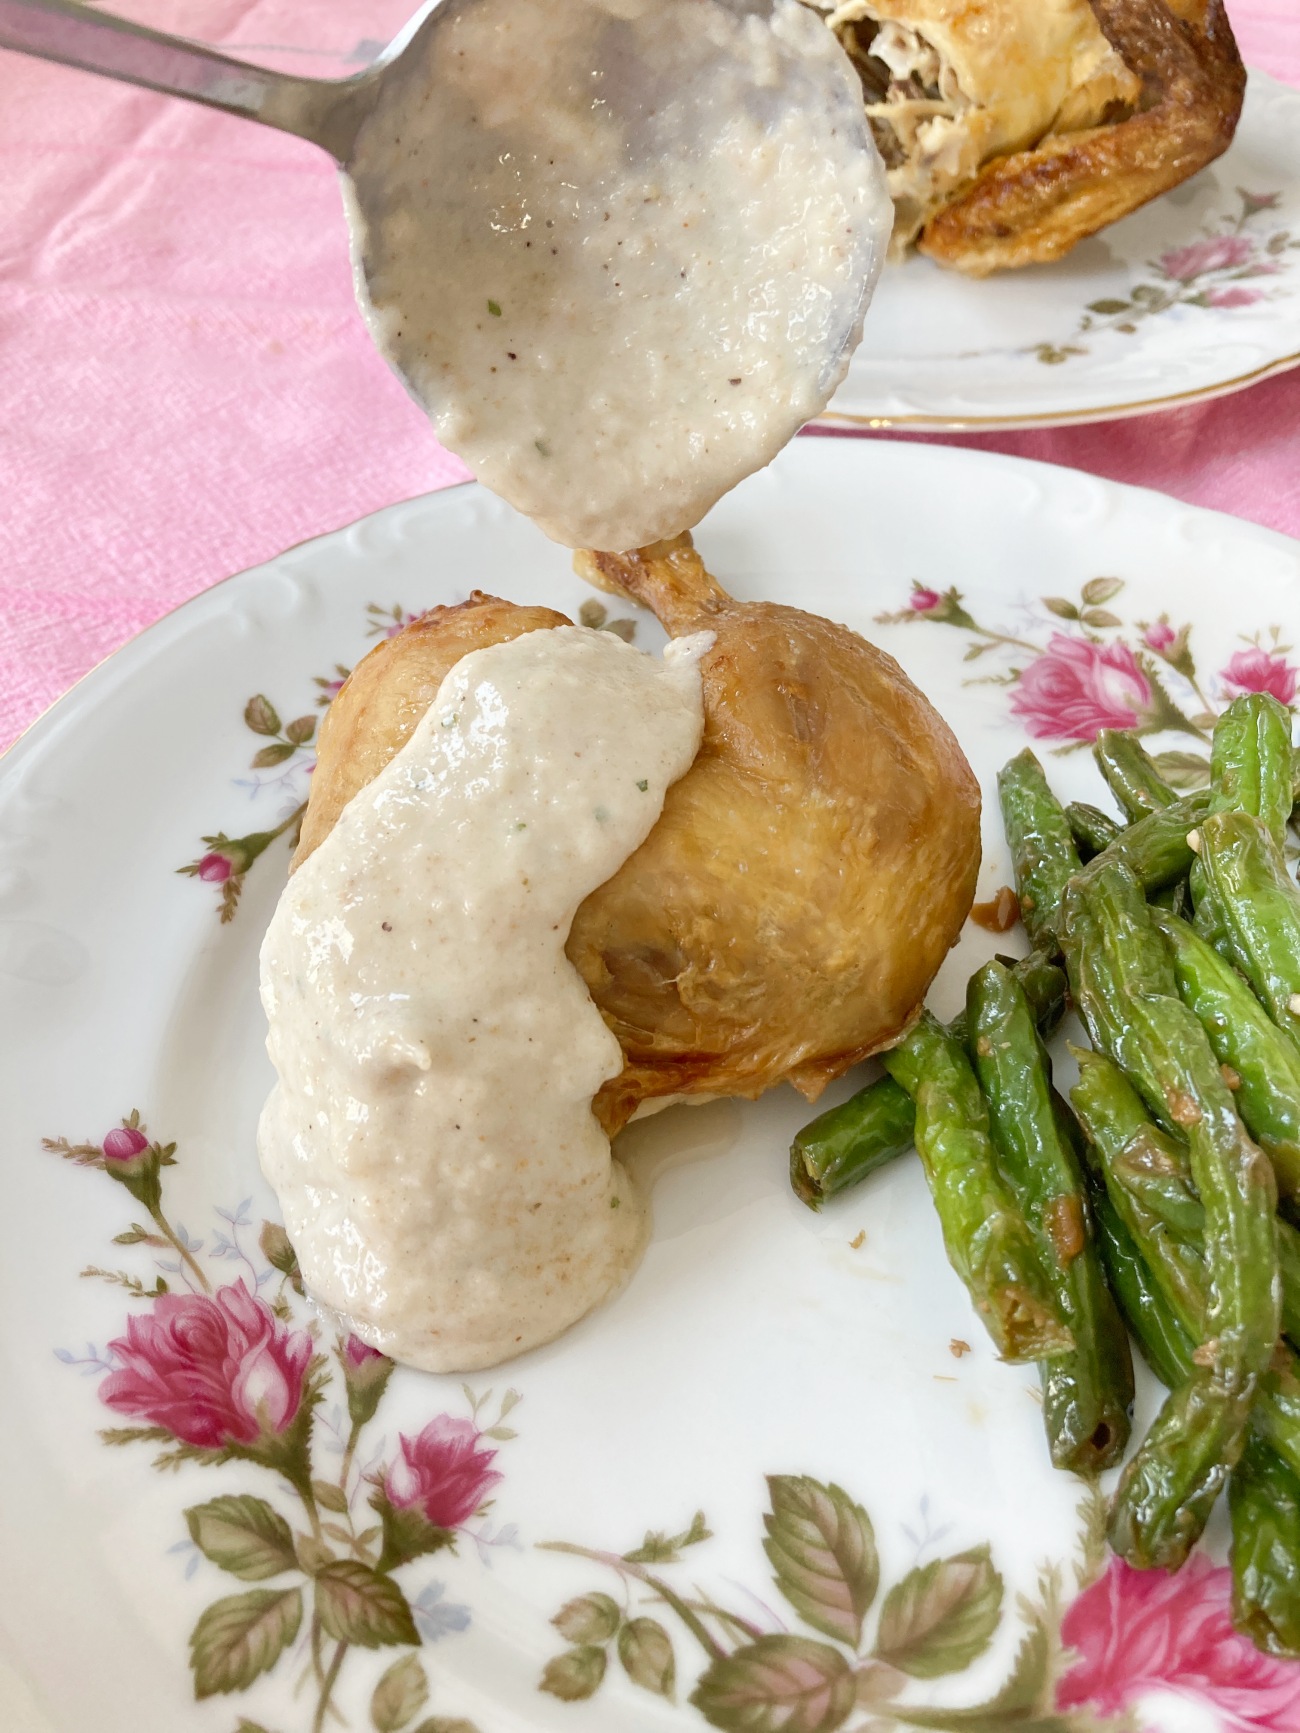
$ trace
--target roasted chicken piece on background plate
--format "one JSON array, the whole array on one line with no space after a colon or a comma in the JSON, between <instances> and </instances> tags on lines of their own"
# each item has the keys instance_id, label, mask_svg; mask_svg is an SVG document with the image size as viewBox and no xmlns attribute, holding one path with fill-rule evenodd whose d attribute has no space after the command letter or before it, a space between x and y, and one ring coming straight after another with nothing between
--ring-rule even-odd
<instances>
[{"instance_id":1,"label":"roasted chicken piece on background plate","mask_svg":"<svg viewBox=\"0 0 1300 1733\"><path fill-rule=\"evenodd\" d=\"M824 14L862 76L868 115L886 166L896 214L892 251L897 258L913 243L939 262L975 275L1058 258L1084 238L1182 182L1223 152L1232 139L1244 96L1245 74L1221 0L939 0L806 0Z\"/></svg>"},{"instance_id":2,"label":"roasted chicken piece on background plate","mask_svg":"<svg viewBox=\"0 0 1300 1733\"><path fill-rule=\"evenodd\" d=\"M909 1026L970 908L979 861L979 792L974 776L949 729L893 660L847 628L788 606L734 601L707 572L688 536L629 555L581 554L581 573L650 607L673 636L708 629L716 638L701 662L706 734L692 769L669 789L662 814L644 844L579 908L566 950L625 1055L624 1070L601 1089L594 1111L611 1134L647 1102L734 1095L751 1097L786 1079L810 1099L846 1068L892 1042ZM569 622L550 609L518 606L476 593L458 607L435 608L365 656L335 699L321 729L318 760L295 867L323 840L345 805L403 746L450 668L471 649Z\"/></svg>"}]
</instances>

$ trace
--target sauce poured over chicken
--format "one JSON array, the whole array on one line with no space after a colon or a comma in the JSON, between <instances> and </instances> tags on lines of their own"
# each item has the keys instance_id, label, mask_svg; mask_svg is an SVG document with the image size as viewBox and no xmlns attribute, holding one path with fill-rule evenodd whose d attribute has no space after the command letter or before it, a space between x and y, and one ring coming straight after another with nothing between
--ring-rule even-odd
<instances>
[{"instance_id":1,"label":"sauce poured over chicken","mask_svg":"<svg viewBox=\"0 0 1300 1733\"><path fill-rule=\"evenodd\" d=\"M617 1289L641 1253L646 1211L590 1109L598 1088L621 1069L622 1055L563 950L576 905L625 861L658 819L667 787L693 762L702 728L698 658L708 638L679 640L659 661L606 634L567 626L491 643L458 660L403 746L355 798L285 891L262 946L262 993L278 1080L259 1124L259 1151L309 1287L372 1346L430 1371L472 1371L547 1341Z\"/></svg>"},{"instance_id":2,"label":"sauce poured over chicken","mask_svg":"<svg viewBox=\"0 0 1300 1733\"><path fill-rule=\"evenodd\" d=\"M736 601L708 573L688 537L634 554L578 556L583 574L652 608L670 632L712 634L700 662L705 712L704 741L690 769L668 790L662 815L639 849L578 905L566 951L624 1053L623 1069L601 1085L594 1111L611 1133L651 1102L757 1094L787 1079L812 1100L827 1082L906 1031L970 908L979 861L979 787L952 733L895 661L848 628L792 607ZM470 648L520 634L548 636L565 616L476 594L459 607L435 609L362 659L325 719L297 860L308 859L353 798L403 745L449 667Z\"/></svg>"}]
</instances>

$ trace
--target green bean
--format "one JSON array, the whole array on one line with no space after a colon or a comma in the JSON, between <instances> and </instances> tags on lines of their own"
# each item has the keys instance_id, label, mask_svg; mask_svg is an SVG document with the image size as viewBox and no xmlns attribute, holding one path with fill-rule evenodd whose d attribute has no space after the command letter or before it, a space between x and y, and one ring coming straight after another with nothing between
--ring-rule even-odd
<instances>
[{"instance_id":1,"label":"green bean","mask_svg":"<svg viewBox=\"0 0 1300 1733\"><path fill-rule=\"evenodd\" d=\"M1262 1649L1290 1656L1300 1652L1300 1479L1255 1430L1227 1483L1232 1524L1233 1614L1235 1624ZM1193 1340L1177 1316L1108 1195L1094 1192L1091 1200L1097 1243L1108 1280L1141 1353L1161 1381L1171 1390L1184 1382L1192 1370Z\"/></svg>"},{"instance_id":2,"label":"green bean","mask_svg":"<svg viewBox=\"0 0 1300 1733\"><path fill-rule=\"evenodd\" d=\"M915 1141L940 1220L948 1256L1002 1357L1014 1363L1054 1357L1074 1347L1069 1330L1056 1315L1030 1231L999 1173L984 1100L963 1048L930 1014L925 1013L899 1046L882 1056L889 1073L912 1097L916 1111Z\"/></svg>"},{"instance_id":3,"label":"green bean","mask_svg":"<svg viewBox=\"0 0 1300 1733\"><path fill-rule=\"evenodd\" d=\"M1190 1179L1186 1151L1164 1133L1159 1133L1159 1142L1143 1137L1116 1160L1117 1177L1134 1198L1136 1206L1148 1218L1161 1224L1180 1246L1193 1248L1203 1261L1204 1212Z\"/></svg>"},{"instance_id":4,"label":"green bean","mask_svg":"<svg viewBox=\"0 0 1300 1733\"><path fill-rule=\"evenodd\" d=\"M1152 892L1147 900L1154 908L1158 908L1185 920L1192 914L1192 908L1187 879L1180 879Z\"/></svg>"},{"instance_id":5,"label":"green bean","mask_svg":"<svg viewBox=\"0 0 1300 1733\"><path fill-rule=\"evenodd\" d=\"M1259 818L1278 848L1282 847L1292 804L1291 775L1290 712L1268 694L1247 693L1234 700L1216 722L1213 738L1211 768L1212 811L1237 810ZM1190 870L1190 887L1195 907L1194 926L1202 940L1224 954L1231 954L1225 913L1199 859Z\"/></svg>"},{"instance_id":6,"label":"green bean","mask_svg":"<svg viewBox=\"0 0 1300 1733\"><path fill-rule=\"evenodd\" d=\"M1071 1353L1043 1363L1044 1417L1054 1466L1082 1473L1097 1473L1122 1457L1128 1439L1133 1383L1128 1341L1091 1243L1085 1182L1072 1143L1058 1122L1045 1056L1028 999L1010 971L993 960L971 977L967 995L969 1042L974 1068L986 1101L1001 1172L1031 1230L1057 1309L1075 1341Z\"/></svg>"},{"instance_id":7,"label":"green bean","mask_svg":"<svg viewBox=\"0 0 1300 1733\"><path fill-rule=\"evenodd\" d=\"M1194 1344L1172 1309L1107 1195L1103 1192L1091 1198L1096 1239L1106 1276L1125 1320L1145 1360L1166 1388L1173 1389L1191 1375Z\"/></svg>"},{"instance_id":8,"label":"green bean","mask_svg":"<svg viewBox=\"0 0 1300 1733\"><path fill-rule=\"evenodd\" d=\"M809 1207L818 1210L825 1199L854 1186L912 1147L915 1112L910 1097L887 1075L866 1086L848 1100L813 1119L798 1132L790 1148L791 1185L796 1195ZM1057 1027L1065 1008L1067 988L1064 972L1041 951L1008 964L1026 992L1044 1036ZM963 1046L967 1037L965 1011L947 1027Z\"/></svg>"},{"instance_id":9,"label":"green bean","mask_svg":"<svg viewBox=\"0 0 1300 1733\"><path fill-rule=\"evenodd\" d=\"M1082 858L1089 859L1101 852L1117 838L1122 828L1114 819L1094 806L1080 802L1071 802L1065 808L1066 817L1077 849Z\"/></svg>"},{"instance_id":10,"label":"green bean","mask_svg":"<svg viewBox=\"0 0 1300 1733\"><path fill-rule=\"evenodd\" d=\"M1176 1162L1177 1146L1149 1120L1137 1095L1117 1067L1100 1055L1080 1053L1081 1077L1070 1098L1101 1168L1110 1204L1137 1248L1170 1314L1192 1342L1202 1342L1211 1301L1204 1262L1142 1211L1117 1175L1117 1159L1134 1140L1148 1139ZM1268 1441L1294 1472L1300 1476L1300 1358L1282 1343L1262 1379L1251 1419L1253 1431Z\"/></svg>"},{"instance_id":11,"label":"green bean","mask_svg":"<svg viewBox=\"0 0 1300 1733\"><path fill-rule=\"evenodd\" d=\"M1212 785L1221 809L1241 810L1259 818L1278 849L1282 849L1293 804L1292 775L1291 715L1288 709L1268 693L1245 693L1233 701L1215 723L1212 747Z\"/></svg>"},{"instance_id":12,"label":"green bean","mask_svg":"<svg viewBox=\"0 0 1300 1733\"><path fill-rule=\"evenodd\" d=\"M1242 1457L1229 1478L1228 1493L1232 1524L1233 1622L1261 1648L1276 1654L1300 1655L1300 1479L1257 1432L1247 1440ZM1108 1280L1141 1353L1161 1381L1171 1390L1184 1382L1192 1370L1193 1342L1169 1303L1107 1194L1093 1194L1092 1203L1096 1238Z\"/></svg>"},{"instance_id":13,"label":"green bean","mask_svg":"<svg viewBox=\"0 0 1300 1733\"><path fill-rule=\"evenodd\" d=\"M1237 972L1185 923L1154 909L1151 918L1169 948L1179 993L1203 1027L1217 1058L1240 1081L1232 1083L1238 1112L1256 1142L1270 1156L1282 1196L1300 1195L1300 1052L1284 1037Z\"/></svg>"},{"instance_id":14,"label":"green bean","mask_svg":"<svg viewBox=\"0 0 1300 1733\"><path fill-rule=\"evenodd\" d=\"M915 1111L912 1099L886 1074L843 1103L818 1115L797 1133L790 1150L790 1184L800 1200L817 1210L826 1198L855 1185L911 1148L914 1140Z\"/></svg>"},{"instance_id":15,"label":"green bean","mask_svg":"<svg viewBox=\"0 0 1300 1733\"><path fill-rule=\"evenodd\" d=\"M1040 1036L1045 1040L1050 1039L1060 1024L1068 1005L1068 982L1053 941L1052 951L1036 950L1021 959L998 954L995 960L1011 972L1027 998ZM964 1027L965 1015L964 1010L949 1028L963 1043L966 1038Z\"/></svg>"},{"instance_id":16,"label":"green bean","mask_svg":"<svg viewBox=\"0 0 1300 1733\"><path fill-rule=\"evenodd\" d=\"M1033 945L1054 948L1053 933L1065 884L1081 865L1065 812L1051 790L1037 757L1027 748L1002 767L997 780L1004 827L1011 852L1022 921Z\"/></svg>"},{"instance_id":17,"label":"green bean","mask_svg":"<svg viewBox=\"0 0 1300 1733\"><path fill-rule=\"evenodd\" d=\"M1231 956L1263 1002L1274 1022L1300 1048L1300 893L1261 820L1242 811L1216 812L1204 820L1198 830L1199 858L1222 915Z\"/></svg>"},{"instance_id":18,"label":"green bean","mask_svg":"<svg viewBox=\"0 0 1300 1733\"><path fill-rule=\"evenodd\" d=\"M1113 1157L1145 1125L1145 1135L1157 1140L1164 1136L1145 1117L1142 1105L1117 1068L1099 1056L1092 1055L1072 1098L1106 1179L1108 1214L1094 1195L1094 1218L1115 1291L1148 1358L1160 1350L1161 1342L1147 1343L1130 1306L1126 1284L1143 1283L1151 1296L1166 1353L1180 1336L1189 1345L1202 1339L1209 1300L1203 1265L1193 1260L1180 1265L1169 1256L1171 1242L1135 1209L1123 1186L1114 1184ZM1261 1381L1250 1419L1252 1433L1267 1444L1296 1476L1300 1476L1300 1357L1281 1343ZM1116 1223L1139 1268L1112 1268L1106 1234Z\"/></svg>"},{"instance_id":19,"label":"green bean","mask_svg":"<svg viewBox=\"0 0 1300 1733\"><path fill-rule=\"evenodd\" d=\"M1210 790L1198 790L1122 829L1112 844L1089 864L1089 872L1101 864L1121 863L1131 871L1149 895L1185 877L1195 857L1188 838L1211 809L1212 797Z\"/></svg>"},{"instance_id":20,"label":"green bean","mask_svg":"<svg viewBox=\"0 0 1300 1733\"><path fill-rule=\"evenodd\" d=\"M1136 820L1172 804L1178 796L1164 779L1134 734L1104 728L1095 738L1093 749L1094 760L1115 799L1130 820Z\"/></svg>"},{"instance_id":21,"label":"green bean","mask_svg":"<svg viewBox=\"0 0 1300 1733\"><path fill-rule=\"evenodd\" d=\"M1280 1307L1275 1226L1276 1190L1268 1160L1248 1138L1202 1028L1178 997L1171 963L1151 920L1138 882L1127 868L1102 856L1070 884L1063 902L1060 935L1076 1004L1096 1045L1123 1066L1154 1111L1187 1135L1193 1179L1205 1209L1205 1255L1211 1300L1195 1371L1170 1397L1124 1475L1111 1516L1112 1545L1138 1567L1177 1568L1195 1542L1244 1440L1251 1404L1277 1339Z\"/></svg>"},{"instance_id":22,"label":"green bean","mask_svg":"<svg viewBox=\"0 0 1300 1733\"><path fill-rule=\"evenodd\" d=\"M1183 1249L1180 1256L1185 1263L1189 1256L1195 1256L1203 1268L1204 1220L1202 1206L1185 1179L1154 1181L1150 1175L1139 1176L1136 1181L1131 1171L1121 1167L1116 1176L1134 1190L1140 1206L1154 1219L1159 1220ZM1277 1226L1280 1297L1280 1327L1293 1345L1300 1346L1300 1231L1280 1217Z\"/></svg>"},{"instance_id":23,"label":"green bean","mask_svg":"<svg viewBox=\"0 0 1300 1733\"><path fill-rule=\"evenodd\" d=\"M1237 1628L1252 1639L1258 1649L1277 1655L1300 1659L1300 1479L1263 1443L1252 1437L1230 1479L1229 1497L1232 1525L1233 1621Z\"/></svg>"},{"instance_id":24,"label":"green bean","mask_svg":"<svg viewBox=\"0 0 1300 1733\"><path fill-rule=\"evenodd\" d=\"M1070 1098L1080 1125L1097 1156L1110 1201L1150 1265L1163 1294L1189 1336L1199 1342L1205 1333L1207 1279L1203 1251L1203 1210L1193 1196L1191 1221L1166 1207L1174 1185L1186 1190L1187 1151L1152 1122L1142 1101L1119 1067L1100 1053L1074 1049L1080 1076Z\"/></svg>"},{"instance_id":25,"label":"green bean","mask_svg":"<svg viewBox=\"0 0 1300 1733\"><path fill-rule=\"evenodd\" d=\"M1098 1112L1104 1114L1111 1149L1104 1162L1108 1179L1119 1188L1121 1211L1145 1242L1152 1233L1160 1236L1155 1244L1148 1243L1149 1255L1166 1266L1167 1280L1178 1287L1183 1317L1203 1320L1204 1262L1204 1210L1191 1182L1186 1148L1151 1124L1138 1097L1116 1066L1096 1053L1079 1053L1080 1080L1075 1097L1076 1112L1092 1137ZM1281 1295L1281 1328L1294 1344L1300 1347L1300 1230L1281 1218L1276 1224Z\"/></svg>"},{"instance_id":26,"label":"green bean","mask_svg":"<svg viewBox=\"0 0 1300 1733\"><path fill-rule=\"evenodd\" d=\"M1300 1476L1300 1361L1292 1351L1280 1349L1274 1364L1261 1380L1260 1393L1251 1417L1252 1431L1268 1443L1296 1475Z\"/></svg>"}]
</instances>

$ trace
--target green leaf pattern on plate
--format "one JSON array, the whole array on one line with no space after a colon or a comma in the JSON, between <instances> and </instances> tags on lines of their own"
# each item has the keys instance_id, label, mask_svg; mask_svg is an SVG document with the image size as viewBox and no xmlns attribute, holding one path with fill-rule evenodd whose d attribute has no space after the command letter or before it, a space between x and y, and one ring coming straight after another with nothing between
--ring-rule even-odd
<instances>
[{"instance_id":1,"label":"green leaf pattern on plate","mask_svg":"<svg viewBox=\"0 0 1300 1733\"><path fill-rule=\"evenodd\" d=\"M210 1561L245 1581L260 1581L295 1567L296 1559L292 1534L287 1521L263 1499L250 1495L218 1497L186 1510L185 1516L192 1540Z\"/></svg>"},{"instance_id":2,"label":"green leaf pattern on plate","mask_svg":"<svg viewBox=\"0 0 1300 1733\"><path fill-rule=\"evenodd\" d=\"M875 1653L889 1664L917 1678L932 1678L965 1669L986 1649L999 1625L1003 1595L1002 1579L993 1567L987 1544L955 1557L936 1560L913 1570L890 1590L882 1607Z\"/></svg>"},{"instance_id":3,"label":"green leaf pattern on plate","mask_svg":"<svg viewBox=\"0 0 1300 1733\"><path fill-rule=\"evenodd\" d=\"M610 1678L614 1652L632 1682L671 1699L680 1672L669 1614L702 1654L704 1664L686 1698L707 1723L731 1733L834 1733L859 1710L873 1718L853 1721L849 1733L884 1733L889 1725L908 1725L968 1733L1096 1733L1111 1724L1089 1712L1082 1718L1059 1715L1052 1706L1061 1660L1059 1571L1043 1571L1037 1601L1020 1600L1022 1635L1010 1670L988 1700L950 1710L912 1699L913 1683L964 1672L988 1650L1002 1628L1005 1591L987 1544L915 1564L887 1588L870 1631L881 1575L874 1528L865 1509L840 1486L807 1476L771 1475L763 1545L778 1589L799 1621L821 1636L761 1627L751 1616L763 1603L756 1599L742 1612L693 1582L689 1589L665 1574L665 1566L681 1565L680 1549L688 1535L696 1545L711 1537L702 1511L679 1536L651 1532L652 1544L621 1555L566 1542L542 1542L543 1549L587 1559L617 1574L624 1604L600 1589L567 1601L550 1621L571 1646L545 1663L538 1688L567 1702L592 1698ZM1088 1544L1092 1494L1081 1506L1083 1562L1076 1572L1080 1588L1088 1586L1104 1563ZM662 1618L634 1606L638 1593Z\"/></svg>"},{"instance_id":4,"label":"green leaf pattern on plate","mask_svg":"<svg viewBox=\"0 0 1300 1733\"><path fill-rule=\"evenodd\" d=\"M806 1623L827 1635L856 1647L861 1639L863 1620L874 1598L879 1578L874 1532L866 1512L835 1484L824 1487L809 1477L771 1476L768 1481L772 1509L764 1518L767 1535L763 1545L780 1590Z\"/></svg>"},{"instance_id":5,"label":"green leaf pattern on plate","mask_svg":"<svg viewBox=\"0 0 1300 1733\"><path fill-rule=\"evenodd\" d=\"M259 1675L270 1669L297 1634L303 1614L303 1596L298 1586L293 1588L256 1590L215 1601L200 1617L189 1640L197 1699L247 1689Z\"/></svg>"}]
</instances>

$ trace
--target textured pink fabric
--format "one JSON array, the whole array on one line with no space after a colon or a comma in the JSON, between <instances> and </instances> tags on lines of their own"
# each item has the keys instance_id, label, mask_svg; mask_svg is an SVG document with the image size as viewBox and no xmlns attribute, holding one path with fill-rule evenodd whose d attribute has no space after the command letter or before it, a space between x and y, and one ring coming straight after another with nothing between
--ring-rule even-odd
<instances>
[{"instance_id":1,"label":"textured pink fabric","mask_svg":"<svg viewBox=\"0 0 1300 1733\"><path fill-rule=\"evenodd\" d=\"M220 115L12 55L0 55L0 748L97 660L167 610L222 577L391 502L461 479L465 469L436 444L423 417L369 345L352 300L344 224L333 168L310 146ZM1300 371L1217 404L1104 427L954 440L1064 463L1151 485L1300 535ZM363 64L407 17L412 0L132 0L116 9L287 70L336 76ZM1248 62L1300 84L1300 9L1295 0L1228 0Z\"/></svg>"}]
</instances>

